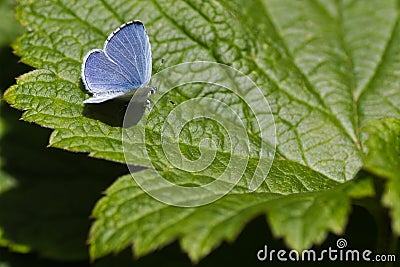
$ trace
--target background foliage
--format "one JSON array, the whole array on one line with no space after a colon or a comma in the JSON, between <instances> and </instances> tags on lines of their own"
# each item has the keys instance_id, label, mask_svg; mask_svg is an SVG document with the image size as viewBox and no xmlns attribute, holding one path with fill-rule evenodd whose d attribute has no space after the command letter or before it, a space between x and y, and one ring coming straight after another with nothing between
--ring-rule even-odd
<instances>
[{"instance_id":1,"label":"background foliage","mask_svg":"<svg viewBox=\"0 0 400 267\"><path fill-rule=\"evenodd\" d=\"M276 249L284 246L281 236L290 247L302 249L316 244L322 247L334 244L336 237L328 232L345 235L353 248L374 248L378 251L396 252L390 245L399 229L398 141L399 129L397 119L368 123L369 119L389 117L399 118L398 57L398 8L395 1L372 1L368 6L356 1L310 1L303 3L292 1L252 1L250 5L237 6L222 1L201 5L196 1L181 1L176 6L163 1L144 1L119 3L71 1L20 1L16 14L27 30L13 47L24 63L40 70L24 75L6 94L6 100L15 107L26 110L22 118L56 130L52 131L17 120L21 114L2 102L0 198L0 261L7 265L87 265L89 257L87 242L92 214L96 220L89 236L91 257L98 258L127 247L133 241L135 255L143 255L169 244L166 248L139 259L138 264L190 264L189 259L180 250L175 238L193 261L198 261L225 240L232 241L239 235L234 244L223 244L199 263L204 265L257 263L255 253L265 244ZM90 49L102 46L105 38L116 26L133 18L141 18L147 26L153 47L154 63L167 54L169 64L193 60L212 60L232 65L251 75L254 80L265 88L276 117L278 136L278 156L272 168L268 188L261 188L258 196L243 193L239 186L226 198L210 206L194 210L167 208L140 193L130 177L115 179L128 171L123 165L46 147L49 139L51 146L74 151L89 152L91 156L122 162L118 128L82 115L82 100L88 97L79 86L80 59ZM2 2L1 55L2 72L1 87L3 91L14 83L14 78L31 70L11 54L10 43L23 31L12 18L11 1ZM130 251L126 250L116 256L109 256L97 261L96 265L132 265ZM194 180L187 174L172 173L184 181ZM105 189L107 195L93 208ZM354 108L358 109L359 118L353 119ZM383 209L380 199L383 194L383 204L391 210ZM136 217L140 212L154 214ZM269 225L264 219L260 214L267 214ZM241 232L242 227L254 218L251 223ZM153 230L161 226L165 230L158 232ZM145 170L136 175L150 175ZM393 234L389 217L393 218ZM365 237L364 232L377 234ZM355 174L363 165L365 170ZM127 229L117 225L131 225Z\"/></svg>"}]
</instances>

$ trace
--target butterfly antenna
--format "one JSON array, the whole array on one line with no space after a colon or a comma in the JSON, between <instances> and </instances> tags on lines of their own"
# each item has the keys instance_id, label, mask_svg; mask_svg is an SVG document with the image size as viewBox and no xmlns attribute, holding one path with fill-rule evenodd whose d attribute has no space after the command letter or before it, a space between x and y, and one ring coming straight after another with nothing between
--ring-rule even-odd
<instances>
[{"instance_id":1,"label":"butterfly antenna","mask_svg":"<svg viewBox=\"0 0 400 267\"><path fill-rule=\"evenodd\" d=\"M163 57L161 60L161 62L156 72L157 73L158 73L163 64L165 60Z\"/></svg>"}]
</instances>

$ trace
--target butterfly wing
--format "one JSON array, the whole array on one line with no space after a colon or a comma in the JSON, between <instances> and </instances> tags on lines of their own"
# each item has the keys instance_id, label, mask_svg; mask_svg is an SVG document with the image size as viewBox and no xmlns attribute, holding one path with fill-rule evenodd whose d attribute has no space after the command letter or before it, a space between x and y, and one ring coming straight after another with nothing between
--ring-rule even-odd
<instances>
[{"instance_id":1,"label":"butterfly wing","mask_svg":"<svg viewBox=\"0 0 400 267\"><path fill-rule=\"evenodd\" d=\"M86 100L84 103L100 103L105 101L125 94L134 89L148 85L151 75L151 49L148 37L144 27L142 23L138 21L133 21L122 26L110 35L105 43L104 50L93 50L88 53L83 62L82 69L82 79L88 91L92 93L93 97Z\"/></svg>"},{"instance_id":2,"label":"butterfly wing","mask_svg":"<svg viewBox=\"0 0 400 267\"><path fill-rule=\"evenodd\" d=\"M88 91L93 94L92 98L86 100L84 103L99 103L118 96L130 91L134 86L131 82L128 75L114 62L110 60L102 50L92 50L84 59L82 74L82 79Z\"/></svg>"}]
</instances>

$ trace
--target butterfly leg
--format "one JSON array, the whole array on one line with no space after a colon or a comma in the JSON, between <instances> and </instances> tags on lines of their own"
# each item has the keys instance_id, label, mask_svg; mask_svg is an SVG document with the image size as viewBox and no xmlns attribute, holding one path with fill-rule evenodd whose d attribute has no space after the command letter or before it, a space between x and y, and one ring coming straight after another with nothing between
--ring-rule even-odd
<instances>
[{"instance_id":1,"label":"butterfly leg","mask_svg":"<svg viewBox=\"0 0 400 267\"><path fill-rule=\"evenodd\" d=\"M151 110L151 101L147 99L146 100L144 104L144 108Z\"/></svg>"},{"instance_id":2,"label":"butterfly leg","mask_svg":"<svg viewBox=\"0 0 400 267\"><path fill-rule=\"evenodd\" d=\"M150 87L150 89L147 95L147 97L151 96L153 94L157 91L157 88L155 87ZM149 110L151 109L150 104L151 106L151 101L148 99L147 98L144 104L145 108L148 108Z\"/></svg>"}]
</instances>

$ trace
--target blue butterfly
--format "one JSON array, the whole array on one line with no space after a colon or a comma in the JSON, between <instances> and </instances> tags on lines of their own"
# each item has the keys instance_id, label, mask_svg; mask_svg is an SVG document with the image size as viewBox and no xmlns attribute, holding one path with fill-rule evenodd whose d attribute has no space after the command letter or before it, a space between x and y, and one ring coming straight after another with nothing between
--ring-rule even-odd
<instances>
[{"instance_id":1,"label":"blue butterfly","mask_svg":"<svg viewBox=\"0 0 400 267\"><path fill-rule=\"evenodd\" d=\"M125 95L135 89L148 87L150 88L149 94L154 93L155 88L149 87L150 78L152 73L152 67L151 48L148 36L144 26L142 22L136 20L122 25L112 33L110 34L105 42L103 50L97 49L89 51L83 60L82 69L82 79L86 88L94 96L84 101L84 103L99 103Z\"/></svg>"}]
</instances>

